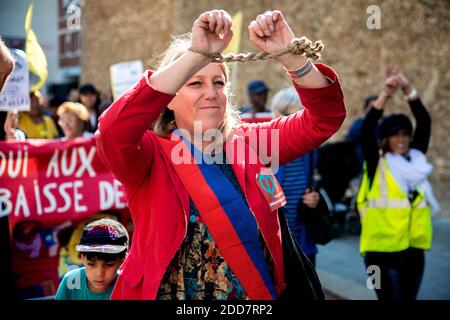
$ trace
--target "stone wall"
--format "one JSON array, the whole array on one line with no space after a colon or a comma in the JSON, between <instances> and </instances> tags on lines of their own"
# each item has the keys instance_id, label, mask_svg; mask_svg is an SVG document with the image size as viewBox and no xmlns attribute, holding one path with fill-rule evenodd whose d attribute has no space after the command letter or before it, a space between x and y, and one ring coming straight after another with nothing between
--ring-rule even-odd
<instances>
[{"instance_id":1,"label":"stone wall","mask_svg":"<svg viewBox=\"0 0 450 320\"><path fill-rule=\"evenodd\" d=\"M423 98L433 119L432 138L429 154L435 168L432 178L436 192L444 207L448 212L450 203L446 194L450 184L450 141L449 137L450 123L446 120L450 103L450 42L448 36L450 32L450 2L444 1L420 0L403 1L391 0L378 1L352 0L333 1L329 0L308 1L304 0L286 1L263 0L259 1L231 0L221 2L209 0L135 0L131 1L109 0L86 0L83 8L82 81L91 81L103 90L109 89L109 65L122 61L140 59L145 62L163 52L171 34L178 34L190 31L193 21L203 11L214 8L222 8L233 14L240 9L244 13L241 52L256 50L248 40L247 25L258 14L266 10L277 9L282 11L295 34L308 36L312 40L322 39L326 45L322 62L329 64L339 73L345 95L348 116L342 128L332 139L341 139L354 118L362 115L362 100L369 94L377 94L381 90L387 66L398 65L409 78ZM277 63L272 61L239 64L236 88L236 100L239 105L246 102L245 84L251 79L258 78L267 80L272 94L289 84L289 79ZM378 4L381 10L381 30L370 30L366 27L367 7L372 4ZM409 112L407 105L399 93L387 106L386 112Z\"/></svg>"},{"instance_id":2,"label":"stone wall","mask_svg":"<svg viewBox=\"0 0 450 320\"><path fill-rule=\"evenodd\" d=\"M172 23L170 19L173 9L173 4L171 0L134 0L130 1L110 0L85 0L82 9L82 73L81 82L92 82L103 91L110 90L109 66L123 61L138 60L147 61L150 56L160 53L170 38L172 31Z\"/></svg>"}]
</instances>

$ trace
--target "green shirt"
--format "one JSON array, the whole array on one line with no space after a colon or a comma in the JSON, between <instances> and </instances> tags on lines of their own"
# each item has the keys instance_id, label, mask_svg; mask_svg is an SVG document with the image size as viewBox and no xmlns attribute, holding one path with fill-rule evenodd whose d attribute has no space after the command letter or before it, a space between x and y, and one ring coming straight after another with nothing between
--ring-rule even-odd
<instances>
[{"instance_id":1,"label":"green shirt","mask_svg":"<svg viewBox=\"0 0 450 320\"><path fill-rule=\"evenodd\" d=\"M115 283L115 281L111 284L110 288L105 292L97 293L90 290L87 284L87 279L86 275L85 266L71 271L66 273L60 283L55 299L58 300L109 300Z\"/></svg>"}]
</instances>

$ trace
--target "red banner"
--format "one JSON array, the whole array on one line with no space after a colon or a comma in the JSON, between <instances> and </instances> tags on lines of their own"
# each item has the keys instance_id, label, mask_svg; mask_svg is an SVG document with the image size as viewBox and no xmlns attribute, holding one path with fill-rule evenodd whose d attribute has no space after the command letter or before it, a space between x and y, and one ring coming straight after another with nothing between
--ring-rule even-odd
<instances>
[{"instance_id":1,"label":"red banner","mask_svg":"<svg viewBox=\"0 0 450 320\"><path fill-rule=\"evenodd\" d=\"M75 140L29 140L25 142L0 142L0 216L8 215L12 229L15 223L26 220L37 220L47 227L58 225L69 220L78 220L102 211L112 209L121 209L127 206L125 196L122 185L115 179L96 154L95 142L93 138L87 139L80 138Z\"/></svg>"}]
</instances>

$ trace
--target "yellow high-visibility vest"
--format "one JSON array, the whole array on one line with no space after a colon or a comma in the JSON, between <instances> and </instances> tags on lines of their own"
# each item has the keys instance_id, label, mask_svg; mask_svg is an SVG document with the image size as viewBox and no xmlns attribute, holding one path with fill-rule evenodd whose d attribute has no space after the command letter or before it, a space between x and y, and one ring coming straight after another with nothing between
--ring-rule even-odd
<instances>
[{"instance_id":1,"label":"yellow high-visibility vest","mask_svg":"<svg viewBox=\"0 0 450 320\"><path fill-rule=\"evenodd\" d=\"M422 190L417 190L419 194L411 204L407 196L395 180L391 173L387 162L384 158L380 158L372 184L369 189L369 180L367 174L366 166L364 164L364 173L358 193L356 201L357 207L360 214L361 222L360 253L363 254L367 252L396 252L404 250L410 247L424 249L431 249L432 234L431 211L426 201Z\"/></svg>"}]
</instances>

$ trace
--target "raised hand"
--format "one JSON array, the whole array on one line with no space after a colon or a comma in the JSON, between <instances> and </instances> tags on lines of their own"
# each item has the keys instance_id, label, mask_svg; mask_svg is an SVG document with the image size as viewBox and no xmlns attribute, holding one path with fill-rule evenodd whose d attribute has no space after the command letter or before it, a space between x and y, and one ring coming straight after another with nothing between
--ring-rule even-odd
<instances>
[{"instance_id":1,"label":"raised hand","mask_svg":"<svg viewBox=\"0 0 450 320\"><path fill-rule=\"evenodd\" d=\"M401 85L401 81L398 76L397 74L389 76L384 84L384 88L383 90L384 94L388 97L391 97L400 86Z\"/></svg>"},{"instance_id":2,"label":"raised hand","mask_svg":"<svg viewBox=\"0 0 450 320\"><path fill-rule=\"evenodd\" d=\"M251 21L248 27L250 39L251 42L261 50L270 53L287 48L295 37L292 31L280 11L275 10L273 11L267 11L263 14L258 15L255 20Z\"/></svg>"},{"instance_id":3,"label":"raised hand","mask_svg":"<svg viewBox=\"0 0 450 320\"><path fill-rule=\"evenodd\" d=\"M402 90L405 95L409 95L413 89L413 88L410 82L404 75L401 71L400 71L397 76L399 81L400 86Z\"/></svg>"},{"instance_id":4,"label":"raised hand","mask_svg":"<svg viewBox=\"0 0 450 320\"><path fill-rule=\"evenodd\" d=\"M385 80L383 89L377 99L372 103L372 107L379 110L383 110L386 102L395 92L400 86L401 82L397 72L393 72L389 73L388 71L388 74L392 74Z\"/></svg>"},{"instance_id":5,"label":"raised hand","mask_svg":"<svg viewBox=\"0 0 450 320\"><path fill-rule=\"evenodd\" d=\"M304 193L302 203L311 208L316 208L318 204L320 197L319 193L314 191L310 191L309 187Z\"/></svg>"},{"instance_id":6,"label":"raised hand","mask_svg":"<svg viewBox=\"0 0 450 320\"><path fill-rule=\"evenodd\" d=\"M6 46L0 38L0 93L8 77L11 73L13 71L15 64L14 60L9 50Z\"/></svg>"},{"instance_id":7,"label":"raised hand","mask_svg":"<svg viewBox=\"0 0 450 320\"><path fill-rule=\"evenodd\" d=\"M275 10L273 11L267 11L263 14L258 15L255 20L251 21L248 27L249 33L249 38L252 43L262 51L272 53L290 47L292 41L295 37L291 29L280 11ZM313 64L310 72L301 77L292 77L293 81L298 85L305 88L322 88L329 85L328 81ZM287 53L276 58L277 61L283 65L286 70L296 70L307 63L307 59L305 55L296 55L291 53Z\"/></svg>"},{"instance_id":8,"label":"raised hand","mask_svg":"<svg viewBox=\"0 0 450 320\"><path fill-rule=\"evenodd\" d=\"M188 50L178 59L167 65L157 70L150 78L150 83L152 87L169 94L174 94L184 85L186 81L211 62L210 58L205 55L205 53L221 53L227 46L233 35L231 27L232 21L228 13L223 10L213 10L202 13L195 21L192 28L191 43L192 50Z\"/></svg>"},{"instance_id":9,"label":"raised hand","mask_svg":"<svg viewBox=\"0 0 450 320\"><path fill-rule=\"evenodd\" d=\"M12 111L8 111L6 119L4 123L4 126L5 136L7 140L17 140L16 130L17 124L17 119L18 115L17 110L10 110Z\"/></svg>"},{"instance_id":10,"label":"raised hand","mask_svg":"<svg viewBox=\"0 0 450 320\"><path fill-rule=\"evenodd\" d=\"M194 23L192 29L192 46L198 49L213 53L221 53L227 46L233 36L232 27L232 20L229 14L223 10L213 10L202 13Z\"/></svg>"},{"instance_id":11,"label":"raised hand","mask_svg":"<svg viewBox=\"0 0 450 320\"><path fill-rule=\"evenodd\" d=\"M389 66L386 71L387 77L396 76L397 76L398 82L399 87L402 89L403 93L407 95L412 91L412 87L409 81L398 67L393 66Z\"/></svg>"}]
</instances>

